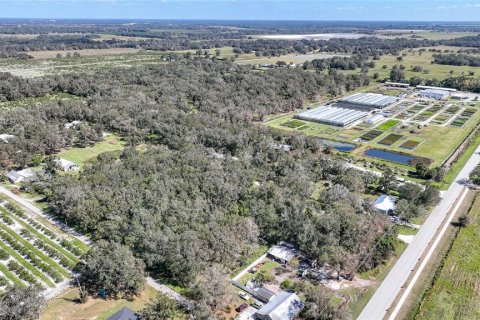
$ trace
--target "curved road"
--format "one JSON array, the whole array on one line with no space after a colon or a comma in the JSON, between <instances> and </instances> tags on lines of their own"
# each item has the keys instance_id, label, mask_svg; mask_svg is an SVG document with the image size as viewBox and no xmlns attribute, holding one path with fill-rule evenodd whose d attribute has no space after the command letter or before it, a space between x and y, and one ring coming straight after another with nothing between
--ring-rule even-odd
<instances>
[{"instance_id":1,"label":"curved road","mask_svg":"<svg viewBox=\"0 0 480 320\"><path fill-rule=\"evenodd\" d=\"M416 267L417 263L421 261L435 239L438 231L448 222L449 213L453 210L458 208L457 203L463 196L468 187L460 182L468 178L470 173L476 166L480 164L480 145L459 174L454 182L445 193L442 200L434 209L417 234L414 239L401 256L382 283L357 319L362 320L380 320L384 319L388 312L396 306L392 305ZM397 312L400 306L395 308Z\"/></svg>"}]
</instances>

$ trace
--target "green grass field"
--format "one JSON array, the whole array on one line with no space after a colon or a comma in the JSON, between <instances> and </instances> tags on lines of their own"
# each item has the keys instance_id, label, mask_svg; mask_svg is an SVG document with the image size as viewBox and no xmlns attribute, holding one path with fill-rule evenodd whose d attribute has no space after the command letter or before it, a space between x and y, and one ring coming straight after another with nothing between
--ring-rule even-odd
<instances>
[{"instance_id":1,"label":"green grass field","mask_svg":"<svg viewBox=\"0 0 480 320\"><path fill-rule=\"evenodd\" d=\"M117 135L111 134L110 136L106 137L104 141L97 143L93 147L79 148L71 148L63 151L58 154L58 156L67 160L74 162L82 168L86 162L102 153L107 152L118 151L123 150L125 144Z\"/></svg>"},{"instance_id":2,"label":"green grass field","mask_svg":"<svg viewBox=\"0 0 480 320\"><path fill-rule=\"evenodd\" d=\"M427 47L427 52L423 52L420 56L419 52L420 48L416 49L401 51L407 55L403 57L403 61L398 61L397 56L387 55L382 56L380 60L375 61L375 68L371 68L369 71L369 75L373 76L374 73L379 73L380 79L389 78L391 68L396 65L403 65L406 67L405 74L406 79L416 76L423 78L430 79L435 78L440 80L451 76L450 71L453 71L453 76L460 76L462 73L468 76L469 70L475 72L474 78L480 76L480 67L460 66L456 66L433 64L431 63L433 59L432 56L434 53L428 51L428 49L447 50L454 52L458 51L461 47L455 47L439 46L437 47ZM415 72L411 70L415 66L419 66L428 71L428 73L423 72ZM359 69L355 71L348 71L348 73L358 73ZM382 68L386 65L387 69Z\"/></svg>"},{"instance_id":3,"label":"green grass field","mask_svg":"<svg viewBox=\"0 0 480 320\"><path fill-rule=\"evenodd\" d=\"M472 320L480 318L480 236L480 197L478 194L469 214L472 222L466 227L460 230L437 276L433 285L428 292L421 306L416 319L426 320L430 319L434 320L441 319L453 319Z\"/></svg>"},{"instance_id":4,"label":"green grass field","mask_svg":"<svg viewBox=\"0 0 480 320\"><path fill-rule=\"evenodd\" d=\"M378 130L382 130L385 131L392 128L393 127L397 125L397 124L401 122L398 120L387 120L387 121L381 124L377 127Z\"/></svg>"}]
</instances>

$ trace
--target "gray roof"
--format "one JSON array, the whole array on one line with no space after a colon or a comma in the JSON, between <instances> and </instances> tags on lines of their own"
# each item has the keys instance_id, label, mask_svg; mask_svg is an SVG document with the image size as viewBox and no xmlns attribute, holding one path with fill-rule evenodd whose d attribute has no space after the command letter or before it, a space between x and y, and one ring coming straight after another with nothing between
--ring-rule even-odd
<instances>
[{"instance_id":1,"label":"gray roof","mask_svg":"<svg viewBox=\"0 0 480 320\"><path fill-rule=\"evenodd\" d=\"M13 171L8 172L7 176L11 181L15 181L19 179L23 179L23 176L16 171L12 170Z\"/></svg>"},{"instance_id":2,"label":"gray roof","mask_svg":"<svg viewBox=\"0 0 480 320\"><path fill-rule=\"evenodd\" d=\"M270 301L271 298L275 296L275 292L272 291L263 287L255 291L255 296L261 300L265 301L266 302Z\"/></svg>"},{"instance_id":3,"label":"gray roof","mask_svg":"<svg viewBox=\"0 0 480 320\"><path fill-rule=\"evenodd\" d=\"M140 316L132 310L127 307L124 307L116 313L107 319L110 320L140 320Z\"/></svg>"},{"instance_id":4,"label":"gray roof","mask_svg":"<svg viewBox=\"0 0 480 320\"><path fill-rule=\"evenodd\" d=\"M262 307L256 314L262 318L268 318L272 320L291 320L303 309L304 305L295 293L280 292L269 302Z\"/></svg>"}]
</instances>

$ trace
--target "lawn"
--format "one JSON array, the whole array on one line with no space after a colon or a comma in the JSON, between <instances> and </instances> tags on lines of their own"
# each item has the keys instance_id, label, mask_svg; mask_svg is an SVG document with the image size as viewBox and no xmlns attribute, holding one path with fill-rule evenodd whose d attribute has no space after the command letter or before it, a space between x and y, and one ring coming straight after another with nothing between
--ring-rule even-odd
<instances>
[{"instance_id":1,"label":"lawn","mask_svg":"<svg viewBox=\"0 0 480 320\"><path fill-rule=\"evenodd\" d=\"M72 288L49 302L40 315L40 320L63 320L72 319L105 320L122 308L126 306L135 311L141 311L148 301L156 296L157 291L151 287L147 285L143 292L137 297L134 300L130 301L123 299L113 300L95 299L91 298L84 304L77 303L76 300L79 296L77 288Z\"/></svg>"},{"instance_id":2,"label":"lawn","mask_svg":"<svg viewBox=\"0 0 480 320\"><path fill-rule=\"evenodd\" d=\"M117 135L111 134L110 136L106 137L104 141L97 143L93 147L79 148L72 148L65 150L58 154L58 156L67 160L72 161L79 165L82 168L86 162L102 153L107 152L118 151L123 150L125 144Z\"/></svg>"},{"instance_id":3,"label":"lawn","mask_svg":"<svg viewBox=\"0 0 480 320\"><path fill-rule=\"evenodd\" d=\"M397 125L397 124L401 122L398 120L388 120L377 127L378 130L386 131L387 130Z\"/></svg>"},{"instance_id":4,"label":"lawn","mask_svg":"<svg viewBox=\"0 0 480 320\"><path fill-rule=\"evenodd\" d=\"M248 281L254 278L256 274L262 271L269 272L273 272L273 269L281 264L273 260L267 259L265 259L266 263L260 267L256 273L255 274L249 273L246 274L238 280L238 282L245 285Z\"/></svg>"},{"instance_id":5,"label":"lawn","mask_svg":"<svg viewBox=\"0 0 480 320\"><path fill-rule=\"evenodd\" d=\"M476 199L471 209L469 214L471 222L468 226L460 230L454 242L445 259L442 267L438 272L433 285L427 293L424 300L421 305L418 313L416 319L460 319L464 320L475 319L479 319L480 315L480 294L479 294L480 282L480 196L477 195Z\"/></svg>"}]
</instances>

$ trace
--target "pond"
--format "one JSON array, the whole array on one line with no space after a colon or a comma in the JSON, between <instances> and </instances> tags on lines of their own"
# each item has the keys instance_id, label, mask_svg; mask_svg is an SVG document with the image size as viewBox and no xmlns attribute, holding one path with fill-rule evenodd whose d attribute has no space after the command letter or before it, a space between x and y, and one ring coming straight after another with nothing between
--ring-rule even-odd
<instances>
[{"instance_id":1,"label":"pond","mask_svg":"<svg viewBox=\"0 0 480 320\"><path fill-rule=\"evenodd\" d=\"M329 140L322 140L322 141L325 146L329 146L339 151L345 152L349 152L353 151L356 147L356 145L347 143L343 143Z\"/></svg>"},{"instance_id":2,"label":"pond","mask_svg":"<svg viewBox=\"0 0 480 320\"><path fill-rule=\"evenodd\" d=\"M377 149L368 149L365 153L367 156L384 160L388 161L402 164L407 165L411 165L412 161L415 160L415 157L410 155L391 152Z\"/></svg>"}]
</instances>

